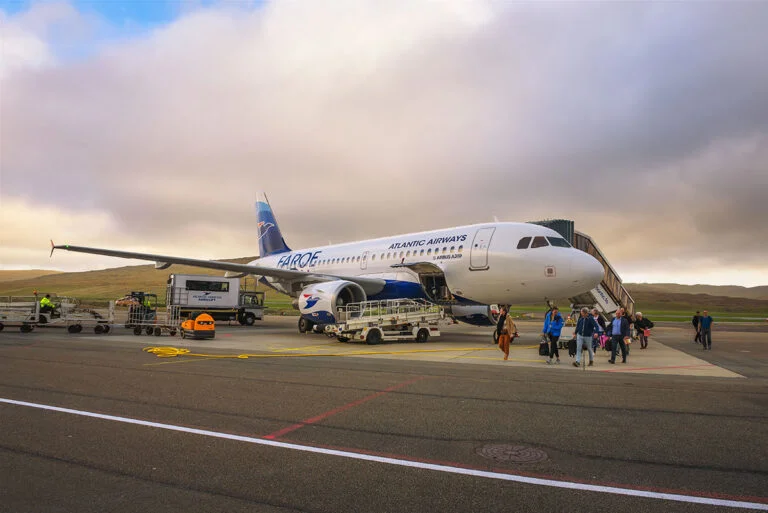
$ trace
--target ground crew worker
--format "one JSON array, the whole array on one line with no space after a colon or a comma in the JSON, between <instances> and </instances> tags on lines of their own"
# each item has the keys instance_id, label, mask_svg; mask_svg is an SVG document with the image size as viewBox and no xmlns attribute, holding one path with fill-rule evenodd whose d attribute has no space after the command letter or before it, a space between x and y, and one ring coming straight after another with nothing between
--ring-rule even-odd
<instances>
[{"instance_id":1,"label":"ground crew worker","mask_svg":"<svg viewBox=\"0 0 768 513\"><path fill-rule=\"evenodd\" d=\"M55 306L50 299L50 294L46 294L40 301L40 313L46 313L54 311Z\"/></svg>"}]
</instances>

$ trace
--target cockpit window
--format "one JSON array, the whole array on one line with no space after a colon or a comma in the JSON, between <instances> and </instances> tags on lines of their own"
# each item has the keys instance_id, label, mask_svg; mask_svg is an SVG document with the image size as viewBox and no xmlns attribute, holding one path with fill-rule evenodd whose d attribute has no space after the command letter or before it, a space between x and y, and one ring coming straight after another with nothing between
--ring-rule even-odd
<instances>
[{"instance_id":1,"label":"cockpit window","mask_svg":"<svg viewBox=\"0 0 768 513\"><path fill-rule=\"evenodd\" d=\"M526 249L529 247L532 237L525 237L521 238L519 242L518 241L517 249Z\"/></svg>"},{"instance_id":2,"label":"cockpit window","mask_svg":"<svg viewBox=\"0 0 768 513\"><path fill-rule=\"evenodd\" d=\"M571 247L571 246L564 238L554 237L547 237L547 239L552 246L561 247Z\"/></svg>"},{"instance_id":3,"label":"cockpit window","mask_svg":"<svg viewBox=\"0 0 768 513\"><path fill-rule=\"evenodd\" d=\"M549 245L546 238L542 236L538 236L534 238L532 243L531 248L534 248L545 247Z\"/></svg>"}]
</instances>

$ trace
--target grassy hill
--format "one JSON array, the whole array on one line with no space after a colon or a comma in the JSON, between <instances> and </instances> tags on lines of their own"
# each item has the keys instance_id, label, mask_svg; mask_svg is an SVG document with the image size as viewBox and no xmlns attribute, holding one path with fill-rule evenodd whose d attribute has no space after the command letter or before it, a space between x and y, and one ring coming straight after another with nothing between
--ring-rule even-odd
<instances>
[{"instance_id":1,"label":"grassy hill","mask_svg":"<svg viewBox=\"0 0 768 513\"><path fill-rule=\"evenodd\" d=\"M666 283L642 283L640 284L628 283L624 286L633 294L661 293L666 294L685 294L718 296L723 297L743 298L764 300L768 300L768 286L747 287L733 286L693 285L685 285Z\"/></svg>"},{"instance_id":2,"label":"grassy hill","mask_svg":"<svg viewBox=\"0 0 768 513\"><path fill-rule=\"evenodd\" d=\"M31 279L47 275L56 274L60 271L46 270L35 269L33 270L0 270L0 283L5 282L18 280Z\"/></svg>"}]
</instances>

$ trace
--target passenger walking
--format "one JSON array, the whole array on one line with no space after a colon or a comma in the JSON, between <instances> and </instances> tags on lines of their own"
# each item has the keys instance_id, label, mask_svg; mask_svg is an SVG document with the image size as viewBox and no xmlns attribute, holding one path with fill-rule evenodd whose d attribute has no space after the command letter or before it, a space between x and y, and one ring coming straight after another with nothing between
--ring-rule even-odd
<instances>
[{"instance_id":1,"label":"passenger walking","mask_svg":"<svg viewBox=\"0 0 768 513\"><path fill-rule=\"evenodd\" d=\"M580 359L583 347L586 346L589 353L589 366L593 366L594 357L594 353L591 342L593 337L596 337L599 329L599 325L589 313L588 308L583 307L580 313L580 317L577 323L574 333L576 336L577 342L575 360L572 364L577 368L580 364Z\"/></svg>"},{"instance_id":2,"label":"passenger walking","mask_svg":"<svg viewBox=\"0 0 768 513\"><path fill-rule=\"evenodd\" d=\"M646 349L648 346L648 338L650 334L650 329L654 327L654 323L647 318L643 316L642 312L637 312L635 321L634 326L641 344L641 349Z\"/></svg>"},{"instance_id":3,"label":"passenger walking","mask_svg":"<svg viewBox=\"0 0 768 513\"><path fill-rule=\"evenodd\" d=\"M696 312L692 319L692 324L694 328L695 332L694 343L701 343L701 335L699 327L701 316L700 311L696 311Z\"/></svg>"},{"instance_id":4,"label":"passenger walking","mask_svg":"<svg viewBox=\"0 0 768 513\"><path fill-rule=\"evenodd\" d=\"M497 332L499 335L499 347L502 352L504 352L504 360L508 360L511 337L517 333L516 327L511 317L508 313L508 308L503 306L497 324Z\"/></svg>"},{"instance_id":5,"label":"passenger walking","mask_svg":"<svg viewBox=\"0 0 768 513\"><path fill-rule=\"evenodd\" d=\"M599 328L597 333L597 337L593 338L593 344L592 342L593 351L596 352L598 346L604 346L605 341L604 340L606 330L606 326L605 321L596 308L593 308L592 312L592 316L598 325Z\"/></svg>"},{"instance_id":6,"label":"passenger walking","mask_svg":"<svg viewBox=\"0 0 768 513\"><path fill-rule=\"evenodd\" d=\"M560 360L558 348L558 342L565 322L559 312L558 308L556 306L546 314L542 333L547 337L550 346L549 357L547 360L548 365L552 363L552 358L556 356L556 363L559 364Z\"/></svg>"},{"instance_id":7,"label":"passenger walking","mask_svg":"<svg viewBox=\"0 0 768 513\"><path fill-rule=\"evenodd\" d=\"M712 340L711 335L711 331L713 322L713 318L709 316L708 311L704 310L700 319L699 326L700 339L704 350L711 350Z\"/></svg>"},{"instance_id":8,"label":"passenger walking","mask_svg":"<svg viewBox=\"0 0 768 513\"><path fill-rule=\"evenodd\" d=\"M615 317L611 323L611 331L612 353L611 357L608 361L609 363L614 364L618 348L621 347L622 359L622 363L626 363L628 351L626 342L630 337L630 328L628 320L622 314L621 309L615 313Z\"/></svg>"}]
</instances>

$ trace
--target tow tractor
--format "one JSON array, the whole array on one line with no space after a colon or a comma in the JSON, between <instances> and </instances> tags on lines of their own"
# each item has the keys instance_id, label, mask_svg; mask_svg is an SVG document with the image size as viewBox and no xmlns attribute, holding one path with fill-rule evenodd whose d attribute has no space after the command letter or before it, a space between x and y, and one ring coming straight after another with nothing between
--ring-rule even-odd
<instances>
[{"instance_id":1,"label":"tow tractor","mask_svg":"<svg viewBox=\"0 0 768 513\"><path fill-rule=\"evenodd\" d=\"M338 307L338 323L325 326L326 335L337 338L340 342L355 341L364 341L370 345L393 341L406 341L427 342L430 337L440 336L438 323L445 318L445 311L439 305L418 299L397 299L395 300L355 302Z\"/></svg>"}]
</instances>

